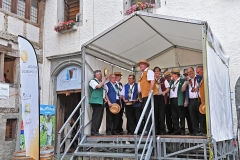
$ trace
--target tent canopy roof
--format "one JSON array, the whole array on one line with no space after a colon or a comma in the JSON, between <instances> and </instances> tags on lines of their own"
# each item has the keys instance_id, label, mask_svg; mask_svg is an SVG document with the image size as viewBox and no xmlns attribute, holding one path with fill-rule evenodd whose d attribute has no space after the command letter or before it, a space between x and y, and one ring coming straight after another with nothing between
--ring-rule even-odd
<instances>
[{"instance_id":1,"label":"tent canopy roof","mask_svg":"<svg viewBox=\"0 0 240 160\"><path fill-rule=\"evenodd\" d=\"M186 19L147 13L141 12L135 12L116 24L97 36L92 39L83 45L85 48L87 53L96 57L115 64L120 66L124 68L130 69L137 64L140 59L145 59L150 60L159 55L173 48L182 47L188 49L192 49L198 51L202 51L202 44L203 26L207 23L204 21Z\"/></svg>"}]
</instances>

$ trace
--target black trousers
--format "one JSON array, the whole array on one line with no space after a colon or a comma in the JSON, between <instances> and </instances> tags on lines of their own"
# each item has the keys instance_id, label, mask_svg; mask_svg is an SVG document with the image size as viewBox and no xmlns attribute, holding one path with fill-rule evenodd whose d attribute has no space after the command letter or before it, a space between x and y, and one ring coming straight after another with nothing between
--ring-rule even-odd
<instances>
[{"instance_id":1,"label":"black trousers","mask_svg":"<svg viewBox=\"0 0 240 160\"><path fill-rule=\"evenodd\" d=\"M116 133L117 129L119 121L120 112L116 114L111 113L109 109L109 107L107 107L106 110L106 132L109 133L110 133L115 131ZM119 101L117 101L117 102L120 106Z\"/></svg>"},{"instance_id":2,"label":"black trousers","mask_svg":"<svg viewBox=\"0 0 240 160\"><path fill-rule=\"evenodd\" d=\"M194 99L190 99L189 102L189 110L192 123L193 132L196 133L200 132L199 131L199 127L200 115L199 108L200 104L198 100L198 98Z\"/></svg>"},{"instance_id":3,"label":"black trousers","mask_svg":"<svg viewBox=\"0 0 240 160\"><path fill-rule=\"evenodd\" d=\"M148 105L147 107L146 105L147 109L144 116L145 122L146 124L147 119L151 109L151 100L150 100ZM152 118L150 117L147 125L146 130L147 131L149 132L152 122ZM148 97L144 97L146 98L143 98L143 110L147 101Z\"/></svg>"},{"instance_id":4,"label":"black trousers","mask_svg":"<svg viewBox=\"0 0 240 160\"><path fill-rule=\"evenodd\" d=\"M91 130L91 134L94 134L99 132L99 129L101 125L103 114L104 110L104 106L99 104L93 104L95 105L91 105L93 110L92 117L92 123Z\"/></svg>"},{"instance_id":5,"label":"black trousers","mask_svg":"<svg viewBox=\"0 0 240 160\"><path fill-rule=\"evenodd\" d=\"M200 114L200 132L206 134L206 114Z\"/></svg>"},{"instance_id":6,"label":"black trousers","mask_svg":"<svg viewBox=\"0 0 240 160\"><path fill-rule=\"evenodd\" d=\"M142 112L142 108L140 107L134 107L131 105L127 105L126 104L125 109L127 120L128 132L131 134L133 134L137 125L138 122L140 118ZM139 129L139 132L142 132L142 123Z\"/></svg>"},{"instance_id":7,"label":"black trousers","mask_svg":"<svg viewBox=\"0 0 240 160\"><path fill-rule=\"evenodd\" d=\"M166 113L165 117L166 115L166 123L168 130L169 133L172 133L173 131L172 120L171 107L169 103L169 99L168 98L165 110L165 115Z\"/></svg>"},{"instance_id":8,"label":"black trousers","mask_svg":"<svg viewBox=\"0 0 240 160\"><path fill-rule=\"evenodd\" d=\"M188 127L189 133L193 133L194 131L193 132L192 124L190 116L189 107L187 106L188 107L184 107L185 113L185 119L186 117Z\"/></svg>"},{"instance_id":9,"label":"black trousers","mask_svg":"<svg viewBox=\"0 0 240 160\"><path fill-rule=\"evenodd\" d=\"M123 132L122 123L123 125L123 119L124 107L124 103L122 100L122 107L119 113L119 120L117 128L117 132ZM120 104L119 103L119 105L120 105Z\"/></svg>"},{"instance_id":10,"label":"black trousers","mask_svg":"<svg viewBox=\"0 0 240 160\"><path fill-rule=\"evenodd\" d=\"M184 106L178 106L178 99L176 98L171 98L170 100L171 110L173 122L173 127L174 133L178 133L180 131L181 133L185 133L185 119ZM180 128L179 125L179 118L180 120Z\"/></svg>"},{"instance_id":11,"label":"black trousers","mask_svg":"<svg viewBox=\"0 0 240 160\"><path fill-rule=\"evenodd\" d=\"M154 110L155 126L156 131L155 129L155 131L159 133L160 132L165 133L165 108L166 108L164 99L163 95L155 95L154 98Z\"/></svg>"}]
</instances>

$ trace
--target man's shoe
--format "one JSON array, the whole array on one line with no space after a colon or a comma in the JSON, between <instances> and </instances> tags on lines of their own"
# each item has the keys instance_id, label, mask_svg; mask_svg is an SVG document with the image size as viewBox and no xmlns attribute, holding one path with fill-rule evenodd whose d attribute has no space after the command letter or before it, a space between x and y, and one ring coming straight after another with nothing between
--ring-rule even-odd
<instances>
[{"instance_id":1,"label":"man's shoe","mask_svg":"<svg viewBox=\"0 0 240 160\"><path fill-rule=\"evenodd\" d=\"M128 135L133 135L135 133L128 133Z\"/></svg>"},{"instance_id":2,"label":"man's shoe","mask_svg":"<svg viewBox=\"0 0 240 160\"><path fill-rule=\"evenodd\" d=\"M106 132L106 135L111 135L111 132Z\"/></svg>"},{"instance_id":3,"label":"man's shoe","mask_svg":"<svg viewBox=\"0 0 240 160\"><path fill-rule=\"evenodd\" d=\"M174 132L170 131L169 131L165 134L170 135Z\"/></svg>"},{"instance_id":4,"label":"man's shoe","mask_svg":"<svg viewBox=\"0 0 240 160\"><path fill-rule=\"evenodd\" d=\"M142 135L147 136L148 135L148 131L144 131L144 134Z\"/></svg>"},{"instance_id":5,"label":"man's shoe","mask_svg":"<svg viewBox=\"0 0 240 160\"><path fill-rule=\"evenodd\" d=\"M112 135L119 135L118 132L114 131L113 130Z\"/></svg>"},{"instance_id":6,"label":"man's shoe","mask_svg":"<svg viewBox=\"0 0 240 160\"><path fill-rule=\"evenodd\" d=\"M180 132L174 132L170 135L180 135Z\"/></svg>"},{"instance_id":7,"label":"man's shoe","mask_svg":"<svg viewBox=\"0 0 240 160\"><path fill-rule=\"evenodd\" d=\"M183 132L181 132L181 135L185 135L185 133Z\"/></svg>"},{"instance_id":8,"label":"man's shoe","mask_svg":"<svg viewBox=\"0 0 240 160\"><path fill-rule=\"evenodd\" d=\"M93 133L90 135L95 136L103 136L103 134L97 133Z\"/></svg>"},{"instance_id":9,"label":"man's shoe","mask_svg":"<svg viewBox=\"0 0 240 160\"><path fill-rule=\"evenodd\" d=\"M124 133L125 132L122 131L118 132L120 135L123 135Z\"/></svg>"}]
</instances>

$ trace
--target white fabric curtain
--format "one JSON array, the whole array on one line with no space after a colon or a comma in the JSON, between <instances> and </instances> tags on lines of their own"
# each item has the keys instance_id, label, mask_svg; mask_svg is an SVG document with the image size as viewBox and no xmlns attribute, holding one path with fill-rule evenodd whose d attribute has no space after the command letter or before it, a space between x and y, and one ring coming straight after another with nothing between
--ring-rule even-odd
<instances>
[{"instance_id":1,"label":"white fabric curtain","mask_svg":"<svg viewBox=\"0 0 240 160\"><path fill-rule=\"evenodd\" d=\"M211 130L213 138L217 141L221 141L231 139L233 138L233 133L232 110L231 102L230 87L229 70L228 66L229 58L224 52L219 42L215 36L214 36L209 28L208 32L207 41L207 61L208 75L209 97L210 116L211 126Z\"/></svg>"}]
</instances>

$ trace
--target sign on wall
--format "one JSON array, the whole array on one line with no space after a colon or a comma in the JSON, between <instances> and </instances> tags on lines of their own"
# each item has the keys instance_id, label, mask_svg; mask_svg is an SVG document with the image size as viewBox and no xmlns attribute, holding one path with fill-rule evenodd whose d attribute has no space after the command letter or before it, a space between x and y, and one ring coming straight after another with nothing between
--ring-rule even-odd
<instances>
[{"instance_id":1,"label":"sign on wall","mask_svg":"<svg viewBox=\"0 0 240 160\"><path fill-rule=\"evenodd\" d=\"M61 71L57 77L57 86L56 91L72 90L81 89L81 67L77 66L70 66L66 68L65 68Z\"/></svg>"},{"instance_id":2,"label":"sign on wall","mask_svg":"<svg viewBox=\"0 0 240 160\"><path fill-rule=\"evenodd\" d=\"M8 99L9 97L9 84L5 83L0 83L0 99Z\"/></svg>"}]
</instances>

